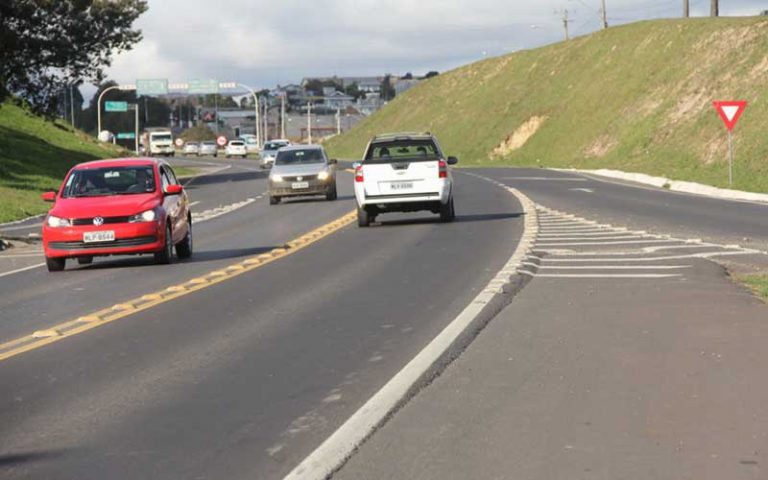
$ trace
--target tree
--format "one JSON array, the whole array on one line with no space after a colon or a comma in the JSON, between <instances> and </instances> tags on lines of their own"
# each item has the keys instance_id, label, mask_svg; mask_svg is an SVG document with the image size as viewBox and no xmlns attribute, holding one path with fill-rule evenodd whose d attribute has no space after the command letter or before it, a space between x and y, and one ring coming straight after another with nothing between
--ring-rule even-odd
<instances>
[{"instance_id":1,"label":"tree","mask_svg":"<svg viewBox=\"0 0 768 480\"><path fill-rule=\"evenodd\" d=\"M129 49L141 39L141 31L132 28L134 21L147 10L146 0L3 0L0 4L0 16L2 23L0 36L0 102L13 94L28 102L34 110L51 116L55 115L59 95L62 89L84 78L99 84L104 76L103 70L110 65L114 54Z\"/></svg>"},{"instance_id":2,"label":"tree","mask_svg":"<svg viewBox=\"0 0 768 480\"><path fill-rule=\"evenodd\" d=\"M431 79L429 78L435 77L439 75L439 72L435 71L429 71L424 77L424 79Z\"/></svg>"},{"instance_id":3,"label":"tree","mask_svg":"<svg viewBox=\"0 0 768 480\"><path fill-rule=\"evenodd\" d=\"M365 92L361 91L358 86L357 82L354 82L345 89L345 93L350 96L356 101L360 98L365 96Z\"/></svg>"},{"instance_id":4,"label":"tree","mask_svg":"<svg viewBox=\"0 0 768 480\"><path fill-rule=\"evenodd\" d=\"M380 86L380 91L381 99L385 101L391 100L396 96L396 92L392 83L391 78L391 74L386 74L383 79Z\"/></svg>"},{"instance_id":5,"label":"tree","mask_svg":"<svg viewBox=\"0 0 768 480\"><path fill-rule=\"evenodd\" d=\"M409 80L413 79L413 74L411 72L407 72L402 78L404 80Z\"/></svg>"}]
</instances>

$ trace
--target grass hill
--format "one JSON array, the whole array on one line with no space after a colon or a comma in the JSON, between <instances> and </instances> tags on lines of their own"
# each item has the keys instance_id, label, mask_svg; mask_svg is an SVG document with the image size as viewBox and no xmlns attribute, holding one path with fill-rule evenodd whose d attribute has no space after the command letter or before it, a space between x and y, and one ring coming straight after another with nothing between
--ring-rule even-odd
<instances>
[{"instance_id":1,"label":"grass hill","mask_svg":"<svg viewBox=\"0 0 768 480\"><path fill-rule=\"evenodd\" d=\"M332 155L344 158L359 158L373 133L428 130L436 134L447 154L459 156L462 165L515 165L575 168L612 168L701 182L717 186L727 186L727 134L711 103L717 99L744 99L751 102L735 131L735 188L768 193L768 18L758 17L648 21L604 30L566 42L474 63L421 83L345 134L326 143Z\"/></svg>"},{"instance_id":2,"label":"grass hill","mask_svg":"<svg viewBox=\"0 0 768 480\"><path fill-rule=\"evenodd\" d=\"M115 157L126 155L126 151L121 148L110 145L100 144L93 138L73 129L63 122L48 122L11 103L0 104L0 223L15 220L29 216L46 212L50 206L40 200L40 192L57 189L66 173L74 164L95 159Z\"/></svg>"}]
</instances>

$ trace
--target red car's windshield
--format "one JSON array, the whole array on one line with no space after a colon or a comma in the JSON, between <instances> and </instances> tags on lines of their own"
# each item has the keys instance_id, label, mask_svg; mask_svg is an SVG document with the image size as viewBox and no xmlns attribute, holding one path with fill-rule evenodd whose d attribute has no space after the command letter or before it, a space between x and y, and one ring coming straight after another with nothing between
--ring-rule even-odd
<instances>
[{"instance_id":1,"label":"red car's windshield","mask_svg":"<svg viewBox=\"0 0 768 480\"><path fill-rule=\"evenodd\" d=\"M67 180L62 196L65 198L150 193L155 191L155 178L152 166L132 166L128 167L116 167L92 169L82 169L73 171Z\"/></svg>"}]
</instances>

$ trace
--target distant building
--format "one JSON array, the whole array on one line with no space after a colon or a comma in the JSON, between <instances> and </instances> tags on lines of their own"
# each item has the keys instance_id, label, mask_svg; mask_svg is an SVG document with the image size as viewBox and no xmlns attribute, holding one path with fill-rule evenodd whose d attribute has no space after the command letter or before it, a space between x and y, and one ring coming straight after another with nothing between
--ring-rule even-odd
<instances>
[{"instance_id":1,"label":"distant building","mask_svg":"<svg viewBox=\"0 0 768 480\"><path fill-rule=\"evenodd\" d=\"M326 93L324 88L324 104L328 107L332 109L344 109L347 107L354 105L354 98L348 95L331 88L332 92Z\"/></svg>"}]
</instances>

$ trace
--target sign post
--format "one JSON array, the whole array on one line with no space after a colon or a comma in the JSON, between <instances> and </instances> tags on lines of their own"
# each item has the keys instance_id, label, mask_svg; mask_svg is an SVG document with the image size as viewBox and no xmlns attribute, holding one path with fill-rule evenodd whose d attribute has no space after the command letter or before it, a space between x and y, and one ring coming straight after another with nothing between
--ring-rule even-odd
<instances>
[{"instance_id":1,"label":"sign post","mask_svg":"<svg viewBox=\"0 0 768 480\"><path fill-rule=\"evenodd\" d=\"M747 107L747 101L715 101L713 104L725 126L728 131L729 168L729 186L733 186L733 164L734 160L733 151L733 130Z\"/></svg>"}]
</instances>

